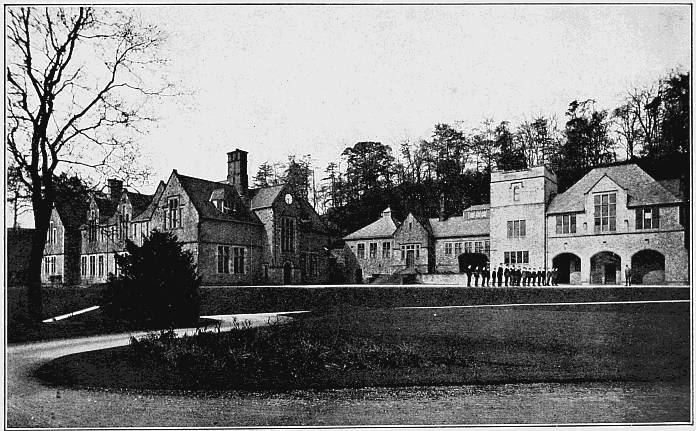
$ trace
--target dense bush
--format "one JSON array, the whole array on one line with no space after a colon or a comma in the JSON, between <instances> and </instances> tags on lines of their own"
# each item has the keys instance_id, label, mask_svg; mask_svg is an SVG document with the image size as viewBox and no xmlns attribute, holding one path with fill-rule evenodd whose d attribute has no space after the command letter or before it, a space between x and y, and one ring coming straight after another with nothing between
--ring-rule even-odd
<instances>
[{"instance_id":1,"label":"dense bush","mask_svg":"<svg viewBox=\"0 0 696 431\"><path fill-rule=\"evenodd\" d=\"M113 319L123 319L133 322L163 327L184 324L191 324L199 318L199 298L198 291L200 284L200 279L197 275L191 252L182 249L182 245L173 234L153 231L149 237L144 239L142 247L128 240L126 246L127 254L116 257L120 276L110 276L104 296L104 312Z\"/></svg>"},{"instance_id":2,"label":"dense bush","mask_svg":"<svg viewBox=\"0 0 696 431\"><path fill-rule=\"evenodd\" d=\"M178 386L194 389L246 388L250 389L269 388L278 389L282 388L319 386L334 373L341 372L427 367L432 365L430 354L412 343L398 342L391 343L341 332L317 334L316 329L307 327L300 323L292 323L287 325L274 325L264 328L251 328L240 325L232 331L219 334L211 333L201 333L191 336L176 337L172 330L153 333L141 339L131 338L131 352L135 357L166 364L172 378L176 380ZM439 356L438 361L449 361L451 357Z\"/></svg>"}]
</instances>

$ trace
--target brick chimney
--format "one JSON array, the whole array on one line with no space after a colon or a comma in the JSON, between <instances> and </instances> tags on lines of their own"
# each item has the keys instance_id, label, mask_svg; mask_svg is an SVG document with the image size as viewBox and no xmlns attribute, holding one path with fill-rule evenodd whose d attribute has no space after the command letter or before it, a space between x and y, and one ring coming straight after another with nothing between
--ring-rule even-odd
<instances>
[{"instance_id":1,"label":"brick chimney","mask_svg":"<svg viewBox=\"0 0 696 431\"><path fill-rule=\"evenodd\" d=\"M439 221L443 221L446 220L445 203L445 194L441 192L440 196L440 200L439 217Z\"/></svg>"},{"instance_id":2,"label":"brick chimney","mask_svg":"<svg viewBox=\"0 0 696 431\"><path fill-rule=\"evenodd\" d=\"M116 179L108 179L107 181L109 192L109 198L113 201L119 200L122 193L123 187L123 181Z\"/></svg>"},{"instance_id":3,"label":"brick chimney","mask_svg":"<svg viewBox=\"0 0 696 431\"><path fill-rule=\"evenodd\" d=\"M228 183L234 186L241 197L246 197L248 189L247 152L236 148L234 151L227 153L228 157L228 172L227 179Z\"/></svg>"}]
</instances>

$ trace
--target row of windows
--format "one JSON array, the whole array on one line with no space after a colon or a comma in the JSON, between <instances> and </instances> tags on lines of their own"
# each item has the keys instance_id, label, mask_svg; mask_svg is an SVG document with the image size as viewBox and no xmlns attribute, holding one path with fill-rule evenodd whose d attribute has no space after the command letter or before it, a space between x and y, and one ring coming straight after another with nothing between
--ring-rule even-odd
<instances>
[{"instance_id":1,"label":"row of windows","mask_svg":"<svg viewBox=\"0 0 696 431\"><path fill-rule=\"evenodd\" d=\"M529 251L509 251L504 253L504 263L509 265L520 264L529 264Z\"/></svg>"},{"instance_id":2,"label":"row of windows","mask_svg":"<svg viewBox=\"0 0 696 431\"><path fill-rule=\"evenodd\" d=\"M244 274L248 273L248 268L246 268L247 261L246 256L247 255L246 248L221 245L217 247L217 272L220 274Z\"/></svg>"},{"instance_id":3,"label":"row of windows","mask_svg":"<svg viewBox=\"0 0 696 431\"><path fill-rule=\"evenodd\" d=\"M518 238L526 236L526 220L515 220L507 222L507 238Z\"/></svg>"},{"instance_id":4,"label":"row of windows","mask_svg":"<svg viewBox=\"0 0 696 431\"><path fill-rule=\"evenodd\" d=\"M595 233L608 232L616 231L616 212L615 193L605 194L595 195L594 229ZM635 228L638 230L659 228L660 224L660 220L659 207L654 206L638 208L635 211ZM577 232L576 218L575 214L556 215L556 234L571 234Z\"/></svg>"},{"instance_id":5,"label":"row of windows","mask_svg":"<svg viewBox=\"0 0 696 431\"><path fill-rule=\"evenodd\" d=\"M454 251L454 256L459 256L462 252L462 244L463 246L464 253L490 253L490 240L485 240L481 241L450 242L444 242L444 255L452 255Z\"/></svg>"},{"instance_id":6,"label":"row of windows","mask_svg":"<svg viewBox=\"0 0 696 431\"><path fill-rule=\"evenodd\" d=\"M106 255L101 254L99 255L81 256L81 271L82 277L104 277L104 276L108 270L106 267Z\"/></svg>"},{"instance_id":7,"label":"row of windows","mask_svg":"<svg viewBox=\"0 0 696 431\"><path fill-rule=\"evenodd\" d=\"M391 242L382 242L381 251L381 259L387 259L391 257ZM378 251L379 243L375 242L371 242L369 245L369 259L377 259L378 255ZM357 257L360 259L365 259L365 243L357 243Z\"/></svg>"}]
</instances>

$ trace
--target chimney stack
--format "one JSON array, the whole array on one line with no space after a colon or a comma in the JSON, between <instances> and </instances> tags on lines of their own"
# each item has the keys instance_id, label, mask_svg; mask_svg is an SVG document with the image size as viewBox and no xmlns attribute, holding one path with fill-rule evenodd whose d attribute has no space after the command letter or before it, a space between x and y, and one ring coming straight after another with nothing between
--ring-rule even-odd
<instances>
[{"instance_id":1,"label":"chimney stack","mask_svg":"<svg viewBox=\"0 0 696 431\"><path fill-rule=\"evenodd\" d=\"M439 221L443 221L446 220L445 205L445 194L441 192L440 197L440 202L439 217Z\"/></svg>"},{"instance_id":2,"label":"chimney stack","mask_svg":"<svg viewBox=\"0 0 696 431\"><path fill-rule=\"evenodd\" d=\"M234 151L228 153L228 171L227 180L229 184L233 185L241 197L246 197L248 189L247 157L247 152L236 148Z\"/></svg>"},{"instance_id":3,"label":"chimney stack","mask_svg":"<svg viewBox=\"0 0 696 431\"><path fill-rule=\"evenodd\" d=\"M123 187L123 181L116 179L108 179L107 181L109 192L109 198L113 201L119 200L122 193Z\"/></svg>"}]
</instances>

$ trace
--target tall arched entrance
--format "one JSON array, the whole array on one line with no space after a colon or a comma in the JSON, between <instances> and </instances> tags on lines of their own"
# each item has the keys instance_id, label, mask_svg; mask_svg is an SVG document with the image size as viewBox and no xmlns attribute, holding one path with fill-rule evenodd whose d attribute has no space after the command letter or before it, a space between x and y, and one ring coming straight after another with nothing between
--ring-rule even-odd
<instances>
[{"instance_id":1,"label":"tall arched entrance","mask_svg":"<svg viewBox=\"0 0 696 431\"><path fill-rule=\"evenodd\" d=\"M283 270L283 283L286 284L292 284L292 266L291 262L287 261L284 263Z\"/></svg>"},{"instance_id":2,"label":"tall arched entrance","mask_svg":"<svg viewBox=\"0 0 696 431\"><path fill-rule=\"evenodd\" d=\"M552 263L553 267L558 269L557 282L561 284L580 284L581 258L573 253L562 253L553 258Z\"/></svg>"},{"instance_id":3,"label":"tall arched entrance","mask_svg":"<svg viewBox=\"0 0 696 431\"><path fill-rule=\"evenodd\" d=\"M620 272L621 272L621 257L615 253L608 251L603 251L592 256L590 260L591 267L590 274L590 282L593 284L618 284L621 280Z\"/></svg>"},{"instance_id":4,"label":"tall arched entrance","mask_svg":"<svg viewBox=\"0 0 696 431\"><path fill-rule=\"evenodd\" d=\"M463 253L458 256L459 272L465 272L468 266L470 265L472 269L478 267L482 268L488 266L488 258L485 254L479 253Z\"/></svg>"},{"instance_id":5,"label":"tall arched entrance","mask_svg":"<svg viewBox=\"0 0 696 431\"><path fill-rule=\"evenodd\" d=\"M662 253L649 249L645 249L634 254L631 259L631 280L632 284L660 284L664 283L665 257Z\"/></svg>"}]
</instances>

